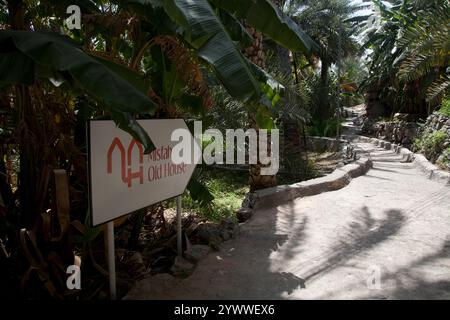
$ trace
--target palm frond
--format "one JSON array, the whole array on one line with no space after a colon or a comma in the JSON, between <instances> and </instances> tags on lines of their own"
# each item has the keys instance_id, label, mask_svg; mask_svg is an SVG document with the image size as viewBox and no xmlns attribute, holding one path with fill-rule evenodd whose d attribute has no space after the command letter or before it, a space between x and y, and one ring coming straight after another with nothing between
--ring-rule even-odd
<instances>
[{"instance_id":1,"label":"palm frond","mask_svg":"<svg viewBox=\"0 0 450 320\"><path fill-rule=\"evenodd\" d=\"M448 75L444 75L433 83L428 89L427 92L427 100L430 102L434 102L445 93L447 93L450 88L450 78Z\"/></svg>"}]
</instances>

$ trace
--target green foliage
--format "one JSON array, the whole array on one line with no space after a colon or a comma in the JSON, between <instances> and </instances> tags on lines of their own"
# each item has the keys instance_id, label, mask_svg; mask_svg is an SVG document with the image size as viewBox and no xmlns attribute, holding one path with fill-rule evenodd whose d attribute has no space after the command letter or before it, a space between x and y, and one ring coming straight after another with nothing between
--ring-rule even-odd
<instances>
[{"instance_id":1,"label":"green foliage","mask_svg":"<svg viewBox=\"0 0 450 320\"><path fill-rule=\"evenodd\" d=\"M230 96L227 92L219 87L216 87L212 92L213 97L215 102L208 114L212 117L213 120L212 127L221 130L231 129L246 128L248 121L248 115L246 105Z\"/></svg>"},{"instance_id":2,"label":"green foliage","mask_svg":"<svg viewBox=\"0 0 450 320\"><path fill-rule=\"evenodd\" d=\"M294 0L290 2L290 11L294 18L300 26L313 40L317 45L316 50L323 63L330 65L341 60L343 57L355 52L357 48L357 44L353 36L355 31L351 23L346 20L360 8L346 0L316 0L312 1L298 0Z\"/></svg>"},{"instance_id":3,"label":"green foliage","mask_svg":"<svg viewBox=\"0 0 450 320\"><path fill-rule=\"evenodd\" d=\"M293 155L291 151L290 157L286 157L282 159L284 171L279 174L278 181L279 185L289 185L313 179L318 178L320 175L316 167L314 162L310 159L305 159L304 154L294 154Z\"/></svg>"},{"instance_id":4,"label":"green foliage","mask_svg":"<svg viewBox=\"0 0 450 320\"><path fill-rule=\"evenodd\" d=\"M421 14L418 19L404 28L403 36L398 39L398 44L404 52L400 58L401 63L398 76L400 80L408 82L423 79L422 83L424 87L428 101L437 101L450 86L450 76L448 70L450 55L450 40L449 36L450 30L450 2L446 0L436 1L432 0L426 4L421 3L416 0L412 5L413 10L419 9Z\"/></svg>"},{"instance_id":5,"label":"green foliage","mask_svg":"<svg viewBox=\"0 0 450 320\"><path fill-rule=\"evenodd\" d=\"M449 137L446 132L442 131L435 131L437 132L423 134L420 138L415 141L413 148L416 151L421 152L433 163L437 161L437 160L444 150L444 146L445 142L449 139Z\"/></svg>"},{"instance_id":6,"label":"green foliage","mask_svg":"<svg viewBox=\"0 0 450 320\"><path fill-rule=\"evenodd\" d=\"M92 265L98 270L93 258L93 249L97 249L100 228L90 228L86 214L87 187L85 161L85 122L95 116L112 117L118 125L143 143L148 152L152 147L151 140L134 119L146 117L164 118L179 116L185 118L206 117L206 106L211 106L207 89L217 86L224 90L234 104L222 103L223 109L217 112L217 123L223 114L235 121L237 127L246 122L246 104L258 106L257 120L262 127L274 127L273 111L279 106L283 90L270 80L268 75L254 72L253 65L243 57L241 50L249 45L251 40L241 21L245 18L247 24L261 31L278 43L294 50L309 54L314 44L293 21L274 7L269 0L232 2L197 0L68 0L12 1L0 2L0 106L8 115L0 117L2 145L12 145L20 154L20 187L14 197L8 196L8 202L19 203L17 216L28 223L20 226L43 232L40 219L33 219L54 206L53 187L46 184L52 168L65 168L70 171L71 219L80 235L58 243L49 244L39 241L39 245L72 263L74 251L88 251L92 256ZM185 206L215 221L234 214L248 190L246 175L226 171L197 169L188 186L188 193L184 198ZM70 31L62 25L68 4L80 4L83 14L83 29ZM141 230L142 212L136 215L132 238L136 240ZM5 4L24 4L24 9L14 13ZM14 237L0 235L2 240L7 239L7 247ZM4 140L5 131L18 133ZM83 279L89 279L90 270L85 268ZM53 279L54 271L54 266L49 265L49 272ZM15 31L12 23L27 31ZM0 214L9 218L10 212L5 215L2 206ZM60 36L59 31L66 33L68 37ZM5 201L5 194L2 190L1 198ZM5 118L14 120L10 125ZM83 266L87 262L83 254Z\"/></svg>"},{"instance_id":7,"label":"green foliage","mask_svg":"<svg viewBox=\"0 0 450 320\"><path fill-rule=\"evenodd\" d=\"M0 85L19 84L30 85L35 82L35 73L41 78L48 79L59 86L65 82L87 92L101 103L103 108L109 112L120 128L128 132L145 146L147 152L151 151L154 147L148 135L136 121L133 116L137 114L152 114L156 108L155 103L129 83L103 64L85 53L74 43L69 39L56 34L40 32L7 30L8 31L0 31L0 44L5 50L0 56Z\"/></svg>"},{"instance_id":8,"label":"green foliage","mask_svg":"<svg viewBox=\"0 0 450 320\"><path fill-rule=\"evenodd\" d=\"M270 85L266 84L262 84L261 87L262 90L270 102L270 105L271 107L275 107L279 101L280 101L281 97L280 93L276 90L273 89Z\"/></svg>"},{"instance_id":9,"label":"green foliage","mask_svg":"<svg viewBox=\"0 0 450 320\"><path fill-rule=\"evenodd\" d=\"M233 97L241 101L258 100L260 96L260 89L258 84L244 59L231 39L248 43L249 37L236 18L246 18L247 22L276 41L302 52L309 52L313 44L310 38L300 30L296 24L288 17L279 11L267 0L260 1L256 3L252 1L239 1L239 5L230 5L230 1L225 2L216 0L210 2L229 13L228 15L220 12L216 13L210 3L206 0L191 1L183 0L152 1L140 0L132 0L131 2L146 8L150 5L154 8L162 7L171 20L177 24L177 32L182 34L184 40L194 49L197 56L208 63L213 69L219 80ZM140 11L146 16L145 9Z\"/></svg>"},{"instance_id":10,"label":"green foliage","mask_svg":"<svg viewBox=\"0 0 450 320\"><path fill-rule=\"evenodd\" d=\"M207 185L206 186L203 180L203 172L201 168L196 168L196 169L187 187L191 200L195 203L201 208L205 208L209 206L212 201L214 200L214 196L211 192Z\"/></svg>"},{"instance_id":11,"label":"green foliage","mask_svg":"<svg viewBox=\"0 0 450 320\"><path fill-rule=\"evenodd\" d=\"M313 120L311 125L307 127L307 131L308 135L313 136L330 137L334 138L335 137L340 133L342 132L342 121L337 119L330 119L324 120L318 119L320 120Z\"/></svg>"},{"instance_id":12,"label":"green foliage","mask_svg":"<svg viewBox=\"0 0 450 320\"><path fill-rule=\"evenodd\" d=\"M236 48L221 22L210 5L207 0L199 0L194 2L186 0L168 0L162 2L163 7L172 20L181 26L184 30L184 38L197 52L198 56L209 63L214 69L218 77L230 93L238 99L245 101L259 98L259 86L245 63L243 58Z\"/></svg>"},{"instance_id":13,"label":"green foliage","mask_svg":"<svg viewBox=\"0 0 450 320\"><path fill-rule=\"evenodd\" d=\"M249 191L247 178L247 174L243 174L228 170L220 169L208 168L203 171L201 178L202 183L214 197L214 200L202 204L186 195L183 196L183 208L194 211L204 217L217 222L227 217L233 217L236 211L241 207L243 199Z\"/></svg>"},{"instance_id":14,"label":"green foliage","mask_svg":"<svg viewBox=\"0 0 450 320\"><path fill-rule=\"evenodd\" d=\"M314 109L311 113L316 122L320 119L327 120L333 117L337 110L340 97L334 96L339 83L329 80L332 76L330 70L333 65L341 66L344 58L355 54L358 50L358 44L355 39L355 34L356 30L351 22L346 20L358 10L358 6L346 0L321 0L317 1L297 0L293 0L290 4L290 9L295 19L304 31L309 35L317 45L317 55L321 61L320 77L317 82L312 88L316 91L312 96L316 99L313 103Z\"/></svg>"},{"instance_id":15,"label":"green foliage","mask_svg":"<svg viewBox=\"0 0 450 320\"><path fill-rule=\"evenodd\" d=\"M439 113L443 114L450 117L450 98L445 98L442 103L442 105L439 111Z\"/></svg>"},{"instance_id":16,"label":"green foliage","mask_svg":"<svg viewBox=\"0 0 450 320\"><path fill-rule=\"evenodd\" d=\"M383 1L373 0L375 11L371 16L371 24L367 23L366 27L362 35L365 39L364 49L370 49L369 60L369 74L361 85L364 89L377 91L382 102L390 112L404 112L425 114L432 111L450 85L450 80L448 72L449 62L449 32L450 4L448 0L431 0L427 1L417 0L394 0L392 5L388 5Z\"/></svg>"},{"instance_id":17,"label":"green foliage","mask_svg":"<svg viewBox=\"0 0 450 320\"><path fill-rule=\"evenodd\" d=\"M245 19L247 23L284 47L294 51L310 54L316 45L306 33L300 29L298 25L282 12L269 0L262 0L258 1L248 0L211 0L211 2L241 19Z\"/></svg>"},{"instance_id":18,"label":"green foliage","mask_svg":"<svg viewBox=\"0 0 450 320\"><path fill-rule=\"evenodd\" d=\"M228 32L232 40L236 42L238 46L242 49L244 49L252 45L253 38L245 27L240 20L235 17L224 10L219 10L219 15L221 20Z\"/></svg>"},{"instance_id":19,"label":"green foliage","mask_svg":"<svg viewBox=\"0 0 450 320\"><path fill-rule=\"evenodd\" d=\"M77 230L82 234L78 235L74 235L74 242L75 244L79 244L83 249L83 256L85 255L87 247L101 234L102 230L103 229L99 226L95 227L91 227L91 221L90 210L89 208L86 214L84 223L85 224L80 227L81 230ZM74 222L75 225L78 226L78 224Z\"/></svg>"},{"instance_id":20,"label":"green foliage","mask_svg":"<svg viewBox=\"0 0 450 320\"><path fill-rule=\"evenodd\" d=\"M438 158L437 164L442 168L448 170L450 170L450 147L444 151L439 159Z\"/></svg>"},{"instance_id":21,"label":"green foliage","mask_svg":"<svg viewBox=\"0 0 450 320\"><path fill-rule=\"evenodd\" d=\"M368 71L366 66L362 58L358 56L350 56L342 60L341 66L341 78L339 79L339 83L341 90L344 94L343 100L345 106L350 107L364 103L364 95L359 90L359 85L367 75Z\"/></svg>"},{"instance_id":22,"label":"green foliage","mask_svg":"<svg viewBox=\"0 0 450 320\"><path fill-rule=\"evenodd\" d=\"M336 137L338 128L340 131L341 125L341 120L338 119L339 110L343 102L343 96L340 94L336 77L332 75L325 94L322 86L321 85L322 81L318 75L312 75L307 80L310 90L310 94L312 110L310 111L312 116L307 129L309 135L319 136ZM318 105L325 105L327 110L329 110L328 115L324 115L321 108L317 108Z\"/></svg>"}]
</instances>

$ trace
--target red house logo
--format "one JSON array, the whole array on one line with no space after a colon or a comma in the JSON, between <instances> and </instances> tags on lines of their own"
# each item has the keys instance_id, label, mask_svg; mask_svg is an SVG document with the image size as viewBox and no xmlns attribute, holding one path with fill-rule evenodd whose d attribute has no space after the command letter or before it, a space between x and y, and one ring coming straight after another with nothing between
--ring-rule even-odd
<instances>
[{"instance_id":1,"label":"red house logo","mask_svg":"<svg viewBox=\"0 0 450 320\"><path fill-rule=\"evenodd\" d=\"M127 150L125 148L120 139L116 137L113 141L109 148L107 156L107 170L108 174L113 174L113 155L116 149L118 149L120 153L121 161L121 177L123 182L128 185L128 189L132 187L132 181L135 179L139 179L141 186L144 182L144 169L143 167L144 153L142 144L134 140L130 143ZM137 172L133 172L132 165L132 158L133 152L136 147L139 153L139 168Z\"/></svg>"}]
</instances>

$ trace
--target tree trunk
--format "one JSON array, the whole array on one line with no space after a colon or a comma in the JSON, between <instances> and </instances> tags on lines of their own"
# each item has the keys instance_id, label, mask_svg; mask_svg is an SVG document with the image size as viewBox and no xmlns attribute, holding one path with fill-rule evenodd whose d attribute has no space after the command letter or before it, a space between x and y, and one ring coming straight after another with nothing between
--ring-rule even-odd
<instances>
[{"instance_id":1,"label":"tree trunk","mask_svg":"<svg viewBox=\"0 0 450 320\"><path fill-rule=\"evenodd\" d=\"M35 201L37 178L37 173L35 169L36 160L35 153L35 145L31 139L34 134L32 119L34 113L32 109L30 94L28 88L24 86L17 86L16 91L15 108L17 108L19 116L19 136L20 164L19 181L18 185L20 200L21 224L29 229L33 226L37 217L42 212L36 212Z\"/></svg>"},{"instance_id":2,"label":"tree trunk","mask_svg":"<svg viewBox=\"0 0 450 320\"><path fill-rule=\"evenodd\" d=\"M258 164L254 165L250 165L249 176L250 193L255 191L274 187L278 185L276 175L270 176L261 176L261 170L264 166L258 160ZM258 132L259 128L260 129L256 122L255 118L253 114L249 113L249 117L250 127ZM269 133L267 141L268 142L267 149L267 154L271 156L271 137ZM259 145L258 150L259 152Z\"/></svg>"},{"instance_id":3,"label":"tree trunk","mask_svg":"<svg viewBox=\"0 0 450 320\"><path fill-rule=\"evenodd\" d=\"M324 59L322 62L321 73L321 85L325 88L327 88L329 83L329 76L328 71L329 73L329 68L328 61L327 63Z\"/></svg>"},{"instance_id":4,"label":"tree trunk","mask_svg":"<svg viewBox=\"0 0 450 320\"><path fill-rule=\"evenodd\" d=\"M321 85L318 110L317 117L321 122L328 120L331 116L329 102L329 68L330 66L326 60L322 60L321 75Z\"/></svg>"},{"instance_id":5,"label":"tree trunk","mask_svg":"<svg viewBox=\"0 0 450 320\"><path fill-rule=\"evenodd\" d=\"M29 89L25 86L21 85L17 85L15 91L15 109L17 113L18 122L20 129L18 133L19 137L20 170L18 180L18 186L20 198L20 220L22 225L31 228L40 212L35 212L34 203L34 198L36 191L36 176L34 150L33 142L29 140L32 129L31 118L34 113L32 109L30 94ZM26 6L23 0L9 0L7 4L11 28L15 30L24 30L28 29L25 18Z\"/></svg>"},{"instance_id":6,"label":"tree trunk","mask_svg":"<svg viewBox=\"0 0 450 320\"><path fill-rule=\"evenodd\" d=\"M288 148L287 150L291 151L295 154L301 152L300 130L298 122L290 119L289 117L285 116L282 120L284 130L284 134L283 138ZM276 45L275 51L277 52L278 67L282 74L284 78L289 79L292 75L293 70L290 56L291 52L287 49L281 46ZM278 0L272 0L272 3L278 7L281 10L284 1ZM294 70L296 78L296 83L298 86L298 79L297 70Z\"/></svg>"},{"instance_id":7,"label":"tree trunk","mask_svg":"<svg viewBox=\"0 0 450 320\"><path fill-rule=\"evenodd\" d=\"M263 69L265 68L264 54L263 49L263 39L262 34L253 28L247 26L248 32L254 37L254 43L248 48L244 50L244 55L251 61ZM276 176L261 176L261 170L262 166L258 160L258 164L254 165L250 165L249 178L250 192L254 192L258 190L269 188L276 186L277 184ZM250 128L254 129L258 132L259 128L255 119L256 114L249 112L248 115ZM270 153L271 140L269 134L268 141L268 148Z\"/></svg>"},{"instance_id":8,"label":"tree trunk","mask_svg":"<svg viewBox=\"0 0 450 320\"><path fill-rule=\"evenodd\" d=\"M3 146L0 146L0 196L7 211L6 214L11 213L12 210L14 206L13 192L7 178L8 176L5 161L4 161L6 154L3 149L4 149Z\"/></svg>"},{"instance_id":9,"label":"tree trunk","mask_svg":"<svg viewBox=\"0 0 450 320\"><path fill-rule=\"evenodd\" d=\"M24 0L11 0L7 1L7 6L9 14L9 22L13 30L23 30L28 29L26 25L25 19L25 15L26 7L23 1Z\"/></svg>"}]
</instances>

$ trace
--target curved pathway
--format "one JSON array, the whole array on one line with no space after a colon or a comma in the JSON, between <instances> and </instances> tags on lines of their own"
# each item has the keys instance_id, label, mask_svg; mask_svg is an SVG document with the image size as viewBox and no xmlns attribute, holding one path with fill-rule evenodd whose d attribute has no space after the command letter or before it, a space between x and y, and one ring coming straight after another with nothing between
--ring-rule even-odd
<instances>
[{"instance_id":1,"label":"curved pathway","mask_svg":"<svg viewBox=\"0 0 450 320\"><path fill-rule=\"evenodd\" d=\"M242 226L239 237L224 244L220 252L212 253L200 263L192 276L182 281L165 275L141 281L127 297L133 299L450 299L450 188L427 179L410 163L401 163L399 155L366 143L358 143L357 147L363 152L369 153L374 162L374 167L367 175L354 179L349 186L341 190L295 200L280 207L257 211L251 221Z\"/></svg>"}]
</instances>

